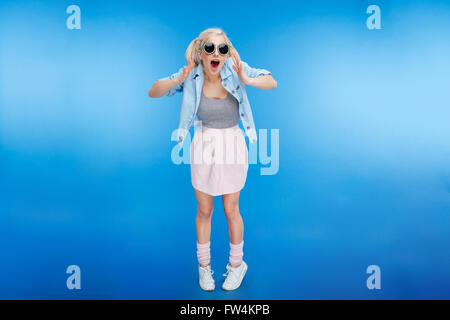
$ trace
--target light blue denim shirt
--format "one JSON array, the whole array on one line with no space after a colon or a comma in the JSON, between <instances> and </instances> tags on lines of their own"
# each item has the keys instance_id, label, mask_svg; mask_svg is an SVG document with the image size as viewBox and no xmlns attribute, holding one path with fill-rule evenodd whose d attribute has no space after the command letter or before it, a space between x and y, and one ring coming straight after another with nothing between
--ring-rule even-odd
<instances>
[{"instance_id":1,"label":"light blue denim shirt","mask_svg":"<svg viewBox=\"0 0 450 320\"><path fill-rule=\"evenodd\" d=\"M198 120L197 111L199 106L204 79L204 75L201 62L199 65L193 68L188 76L183 83L175 86L167 92L166 96L172 96L177 92L182 92L182 100L179 123L176 137L176 141L181 145L191 126L194 122L194 120ZM246 134L249 138L249 142L253 143L257 141L257 136L251 108L246 92L245 85L240 80L236 72L232 67L234 64L233 58L228 57L220 71L223 87L239 101L239 114ZM253 78L265 75L271 74L269 70L252 68L245 62L241 60L242 65L247 75ZM160 80L172 79L178 77L183 72L183 66L177 72Z\"/></svg>"}]
</instances>

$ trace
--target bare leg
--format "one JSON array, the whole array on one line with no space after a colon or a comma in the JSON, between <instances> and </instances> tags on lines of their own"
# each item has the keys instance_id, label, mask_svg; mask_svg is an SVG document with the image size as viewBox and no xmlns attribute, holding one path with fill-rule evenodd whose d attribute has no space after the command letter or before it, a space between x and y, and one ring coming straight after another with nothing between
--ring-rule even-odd
<instances>
[{"instance_id":1,"label":"bare leg","mask_svg":"<svg viewBox=\"0 0 450 320\"><path fill-rule=\"evenodd\" d=\"M226 217L228 225L228 231L231 244L240 244L243 240L244 226L242 218L239 211L239 200L240 190L239 192L228 194L224 194L222 197L223 204Z\"/></svg>"},{"instance_id":2,"label":"bare leg","mask_svg":"<svg viewBox=\"0 0 450 320\"><path fill-rule=\"evenodd\" d=\"M197 201L197 207L196 226L197 238L198 243L202 244L206 243L210 241L211 227L211 219L213 208L213 196L209 195L194 188ZM204 267L207 265L202 265L200 266Z\"/></svg>"}]
</instances>

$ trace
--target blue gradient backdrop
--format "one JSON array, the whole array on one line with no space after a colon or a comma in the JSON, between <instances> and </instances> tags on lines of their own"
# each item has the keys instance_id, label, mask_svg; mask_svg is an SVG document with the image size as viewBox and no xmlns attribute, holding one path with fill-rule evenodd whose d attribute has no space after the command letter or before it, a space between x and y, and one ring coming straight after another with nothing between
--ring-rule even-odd
<instances>
[{"instance_id":1,"label":"blue gradient backdrop","mask_svg":"<svg viewBox=\"0 0 450 320\"><path fill-rule=\"evenodd\" d=\"M0 299L450 299L450 4L446 1L229 1L218 4L220 10L212 10L210 1L0 1ZM240 290L226 293L220 289L229 249L227 226L220 197L216 196L211 239L212 263L218 287L209 294L199 289L195 245L196 200L190 180L190 166L172 164L170 135L178 123L181 95L150 100L147 94L154 81L177 71L184 63L184 52L190 42L205 28L218 26L225 30L243 58L252 67L270 69L279 86L273 91L247 87L257 129L280 129L280 172L271 176L260 175L261 164L250 166L247 182L241 194L240 207L245 225L244 257L250 268ZM81 266L81 291L66 289L66 267L73 264ZM66 8L73 3L81 7L81 30L66 29ZM382 30L366 29L367 9L370 4L380 5ZM366 268L373 264L381 267L381 290L368 290Z\"/></svg>"}]
</instances>

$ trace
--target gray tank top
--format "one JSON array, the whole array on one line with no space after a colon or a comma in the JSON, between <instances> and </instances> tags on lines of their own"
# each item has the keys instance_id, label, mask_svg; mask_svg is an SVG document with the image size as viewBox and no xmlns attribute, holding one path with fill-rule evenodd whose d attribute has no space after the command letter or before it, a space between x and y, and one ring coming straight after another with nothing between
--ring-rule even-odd
<instances>
[{"instance_id":1,"label":"gray tank top","mask_svg":"<svg viewBox=\"0 0 450 320\"><path fill-rule=\"evenodd\" d=\"M202 121L202 126L213 128L227 128L235 126L239 123L239 108L237 99L232 95L228 93L226 99L219 99L209 98L204 95L202 90L200 102L197 113L198 118Z\"/></svg>"}]
</instances>

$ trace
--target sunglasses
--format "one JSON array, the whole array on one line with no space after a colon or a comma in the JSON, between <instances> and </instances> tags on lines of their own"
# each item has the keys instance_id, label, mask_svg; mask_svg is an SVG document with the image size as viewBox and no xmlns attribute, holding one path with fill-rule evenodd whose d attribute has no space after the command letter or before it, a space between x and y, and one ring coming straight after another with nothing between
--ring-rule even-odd
<instances>
[{"instance_id":1,"label":"sunglasses","mask_svg":"<svg viewBox=\"0 0 450 320\"><path fill-rule=\"evenodd\" d=\"M204 52L209 55L214 53L216 49L216 45L212 42L206 42L206 43L201 46L203 47L201 47ZM221 44L217 45L218 51L220 55L226 56L229 52L230 51L229 48L228 44L224 43L219 43Z\"/></svg>"}]
</instances>

